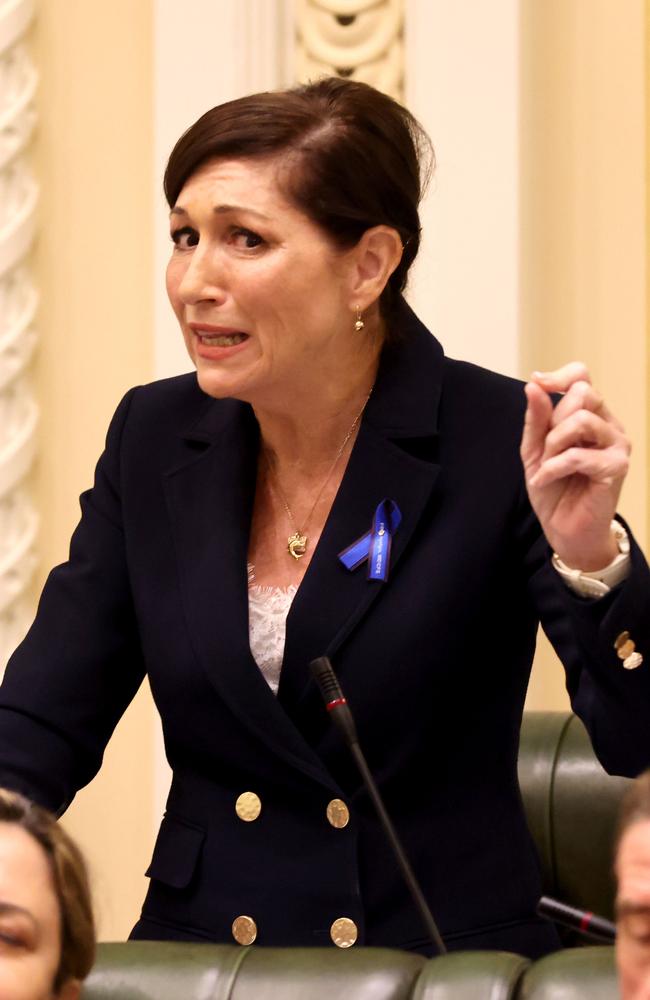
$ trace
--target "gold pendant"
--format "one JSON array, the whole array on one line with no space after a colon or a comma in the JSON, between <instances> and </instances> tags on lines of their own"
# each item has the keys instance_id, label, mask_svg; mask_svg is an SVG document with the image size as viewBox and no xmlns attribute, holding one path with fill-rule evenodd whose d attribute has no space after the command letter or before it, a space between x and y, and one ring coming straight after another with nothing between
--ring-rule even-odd
<instances>
[{"instance_id":1,"label":"gold pendant","mask_svg":"<svg viewBox=\"0 0 650 1000\"><path fill-rule=\"evenodd\" d=\"M299 532L297 531L288 538L288 550L290 555L296 560L302 557L306 553L307 537Z\"/></svg>"}]
</instances>

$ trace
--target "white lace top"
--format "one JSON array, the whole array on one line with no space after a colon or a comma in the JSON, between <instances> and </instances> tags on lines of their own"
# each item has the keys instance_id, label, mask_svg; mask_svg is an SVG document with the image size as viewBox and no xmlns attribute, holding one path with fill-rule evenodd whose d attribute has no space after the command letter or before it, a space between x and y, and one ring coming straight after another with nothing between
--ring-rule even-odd
<instances>
[{"instance_id":1,"label":"white lace top","mask_svg":"<svg viewBox=\"0 0 650 1000\"><path fill-rule=\"evenodd\" d=\"M277 694L284 651L286 631L286 619L292 602L298 588L296 584L285 588L261 586L254 583L254 569L250 564L248 568L249 582L248 592L249 600L249 641L251 652L263 675L273 692Z\"/></svg>"}]
</instances>

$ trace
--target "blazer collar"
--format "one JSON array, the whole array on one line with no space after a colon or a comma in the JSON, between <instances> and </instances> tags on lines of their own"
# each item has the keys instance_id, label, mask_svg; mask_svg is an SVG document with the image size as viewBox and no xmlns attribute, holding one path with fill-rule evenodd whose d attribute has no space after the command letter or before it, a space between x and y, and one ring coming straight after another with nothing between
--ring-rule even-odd
<instances>
[{"instance_id":1,"label":"blazer collar","mask_svg":"<svg viewBox=\"0 0 650 1000\"><path fill-rule=\"evenodd\" d=\"M389 438L434 436L437 432L444 359L442 347L405 302L401 299L392 338L383 350L375 386L363 418Z\"/></svg>"}]
</instances>

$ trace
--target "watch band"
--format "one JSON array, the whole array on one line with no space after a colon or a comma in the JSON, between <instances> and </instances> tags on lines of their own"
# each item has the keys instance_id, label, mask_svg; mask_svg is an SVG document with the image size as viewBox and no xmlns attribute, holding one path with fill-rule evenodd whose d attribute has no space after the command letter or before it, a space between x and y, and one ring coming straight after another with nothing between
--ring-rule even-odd
<instances>
[{"instance_id":1,"label":"watch band","mask_svg":"<svg viewBox=\"0 0 650 1000\"><path fill-rule=\"evenodd\" d=\"M552 557L552 565L569 587L582 597L597 598L604 596L615 586L626 578L629 572L630 560L630 544L628 535L626 530L621 523L615 520L611 524L611 529L617 543L619 552L609 565L597 571L587 572L569 567L554 553Z\"/></svg>"}]
</instances>

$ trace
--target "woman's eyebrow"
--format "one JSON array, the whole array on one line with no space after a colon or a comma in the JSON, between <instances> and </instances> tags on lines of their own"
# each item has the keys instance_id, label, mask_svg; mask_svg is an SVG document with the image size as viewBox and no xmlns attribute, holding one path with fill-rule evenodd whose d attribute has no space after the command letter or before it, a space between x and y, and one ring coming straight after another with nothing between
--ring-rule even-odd
<instances>
[{"instance_id":1,"label":"woman's eyebrow","mask_svg":"<svg viewBox=\"0 0 650 1000\"><path fill-rule=\"evenodd\" d=\"M270 222L270 217L264 213L249 207L235 204L223 204L215 206L213 210L215 214L225 214L231 212L245 212L249 214L255 215ZM174 206L170 211L170 215L181 215L185 216L189 213L181 206Z\"/></svg>"},{"instance_id":2,"label":"woman's eyebrow","mask_svg":"<svg viewBox=\"0 0 650 1000\"><path fill-rule=\"evenodd\" d=\"M255 215L266 220L270 220L270 217L264 213L249 207L235 204L224 204L215 206L214 211L217 214L225 214L229 212L244 212Z\"/></svg>"},{"instance_id":3,"label":"woman's eyebrow","mask_svg":"<svg viewBox=\"0 0 650 1000\"><path fill-rule=\"evenodd\" d=\"M10 916L20 916L25 917L36 927L38 927L38 922L29 910L16 904L3 901L0 901L0 917L7 915Z\"/></svg>"}]
</instances>

